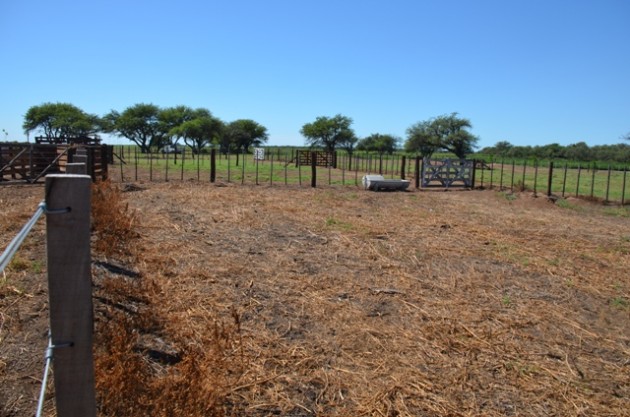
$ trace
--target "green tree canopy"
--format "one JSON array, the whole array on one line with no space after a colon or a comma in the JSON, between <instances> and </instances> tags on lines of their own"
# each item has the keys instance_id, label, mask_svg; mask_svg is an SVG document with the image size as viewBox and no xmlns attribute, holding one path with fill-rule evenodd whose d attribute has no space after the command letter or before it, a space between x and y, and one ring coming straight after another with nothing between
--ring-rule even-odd
<instances>
[{"instance_id":1,"label":"green tree canopy","mask_svg":"<svg viewBox=\"0 0 630 417\"><path fill-rule=\"evenodd\" d=\"M355 137L354 131L350 127L353 122L351 118L338 114L331 118L323 116L317 117L314 122L304 124L300 132L306 139L306 143L313 147L322 147L325 151L333 152L337 146L341 145L345 142L352 142Z\"/></svg>"},{"instance_id":2,"label":"green tree canopy","mask_svg":"<svg viewBox=\"0 0 630 417\"><path fill-rule=\"evenodd\" d=\"M419 122L409 127L406 132L407 134L407 139L404 145L404 148L406 152L419 154L422 158L428 158L441 147L441 139L437 131L436 132L430 121L422 121L424 122Z\"/></svg>"},{"instance_id":3,"label":"green tree canopy","mask_svg":"<svg viewBox=\"0 0 630 417\"><path fill-rule=\"evenodd\" d=\"M452 113L448 115L437 116L432 122L441 139L441 144L444 149L455 154L459 159L464 159L466 155L473 152L477 142L478 138L473 135L468 131L472 126L468 119L457 117L457 113Z\"/></svg>"},{"instance_id":4,"label":"green tree canopy","mask_svg":"<svg viewBox=\"0 0 630 417\"><path fill-rule=\"evenodd\" d=\"M400 139L392 135L384 134L380 134L376 133L369 136L360 140L357 145L357 150L368 151L373 151L377 152L381 154L385 153L392 154L396 150L399 140Z\"/></svg>"},{"instance_id":5,"label":"green tree canopy","mask_svg":"<svg viewBox=\"0 0 630 417\"><path fill-rule=\"evenodd\" d=\"M442 115L426 121L417 123L407 129L408 138L405 144L405 149L409 152L416 152L426 158L439 149L443 149L454 154L460 159L464 159L466 155L473 152L479 139L468 131L472 126L468 119L457 117L457 113L452 113L449 115Z\"/></svg>"},{"instance_id":6,"label":"green tree canopy","mask_svg":"<svg viewBox=\"0 0 630 417\"><path fill-rule=\"evenodd\" d=\"M228 152L233 149L238 151L247 152L251 146L260 146L268 140L268 136L266 127L250 119L241 119L230 122L226 125L221 140L221 152Z\"/></svg>"},{"instance_id":7,"label":"green tree canopy","mask_svg":"<svg viewBox=\"0 0 630 417\"><path fill-rule=\"evenodd\" d=\"M481 153L491 155L500 156L504 156L502 157L508 156L512 154L515 148L516 147L507 141L499 141L493 146L489 147L485 147L479 151Z\"/></svg>"},{"instance_id":8,"label":"green tree canopy","mask_svg":"<svg viewBox=\"0 0 630 417\"><path fill-rule=\"evenodd\" d=\"M108 132L116 134L121 137L124 137L137 144L140 148L142 153L148 153L152 146L160 147L165 137L163 126L160 122L160 109L157 105L140 103L126 109L121 113L113 111L104 116L105 125Z\"/></svg>"},{"instance_id":9,"label":"green tree canopy","mask_svg":"<svg viewBox=\"0 0 630 417\"><path fill-rule=\"evenodd\" d=\"M95 134L101 130L101 122L98 116L89 114L69 103L46 103L29 108L24 118L23 128L26 134L36 130L41 130L44 136L56 142L61 142L73 137L81 137Z\"/></svg>"},{"instance_id":10,"label":"green tree canopy","mask_svg":"<svg viewBox=\"0 0 630 417\"><path fill-rule=\"evenodd\" d=\"M358 139L352 130L350 130L340 137L335 147L345 150L350 156L353 153L355 146L358 142Z\"/></svg>"},{"instance_id":11,"label":"green tree canopy","mask_svg":"<svg viewBox=\"0 0 630 417\"><path fill-rule=\"evenodd\" d=\"M199 154L204 147L219 139L221 133L224 125L221 120L213 116L209 110L202 108L198 108L193 111L191 118L178 126L173 128L168 132L171 136L175 136L183 138L185 143L191 148L194 154Z\"/></svg>"},{"instance_id":12,"label":"green tree canopy","mask_svg":"<svg viewBox=\"0 0 630 417\"><path fill-rule=\"evenodd\" d=\"M195 115L195 110L187 106L180 105L173 107L165 108L160 111L158 116L161 129L165 136L163 146L170 145L175 145L181 138L181 136L172 135L173 130L187 121L194 119Z\"/></svg>"}]
</instances>

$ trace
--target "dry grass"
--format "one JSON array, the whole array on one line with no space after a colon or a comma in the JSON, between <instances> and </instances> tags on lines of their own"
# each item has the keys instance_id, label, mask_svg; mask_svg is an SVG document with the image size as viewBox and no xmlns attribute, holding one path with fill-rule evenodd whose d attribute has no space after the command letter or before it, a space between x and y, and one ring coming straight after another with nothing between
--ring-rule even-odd
<instances>
[{"instance_id":1,"label":"dry grass","mask_svg":"<svg viewBox=\"0 0 630 417\"><path fill-rule=\"evenodd\" d=\"M95 272L97 307L96 353L95 357L96 381L100 410L103 415L122 416L208 416L223 415L222 409L229 370L225 359L235 343L233 339L238 332L237 316L231 325L206 320L203 340L193 344L194 335L186 324L180 326L178 319L169 314L169 295L164 293L159 284L159 263L150 269L152 277L120 265L118 261L122 256L128 264L143 263L146 251L133 226L137 215L121 198L121 191L107 182L95 186L93 205L93 223L96 251L106 258L96 263L99 267ZM117 261L110 260L113 255Z\"/></svg>"},{"instance_id":2,"label":"dry grass","mask_svg":"<svg viewBox=\"0 0 630 417\"><path fill-rule=\"evenodd\" d=\"M92 190L92 231L95 238L94 250L106 256L115 256L122 257L135 254L135 242L138 235L134 228L136 220L136 214L129 210L128 204L121 197L121 190L113 185L108 181L94 183Z\"/></svg>"},{"instance_id":3,"label":"dry grass","mask_svg":"<svg viewBox=\"0 0 630 417\"><path fill-rule=\"evenodd\" d=\"M161 333L168 335L175 350L185 353L197 369L179 386L174 378L172 391L210 399L205 409L191 407L185 414L278 415L629 415L629 310L612 302L628 297L626 220L605 216L596 210L584 215L523 194L513 202L491 193L369 193L355 190L246 187L217 187L201 184L159 184L133 194L130 206L143 213L139 230L144 244L136 266L157 281L160 290L159 305L150 308L160 312ZM224 338L216 338L215 323L233 323L236 315L240 330L233 325ZM173 378L173 371L182 372L178 364L159 373L160 378ZM164 390L165 380L153 386ZM205 394L194 390L215 388Z\"/></svg>"},{"instance_id":4,"label":"dry grass","mask_svg":"<svg viewBox=\"0 0 630 417\"><path fill-rule=\"evenodd\" d=\"M563 208L525 193L508 198L493 192L447 192L371 193L352 188L327 188L215 186L201 183L165 183L122 188L130 192L113 191L119 209L113 221L130 226L129 241L115 237L118 252L99 252L94 269L97 327L97 385L101 415L209 416L213 415L358 416L630 416L630 299L628 218L606 215L606 207L570 202L581 210Z\"/></svg>"}]
</instances>

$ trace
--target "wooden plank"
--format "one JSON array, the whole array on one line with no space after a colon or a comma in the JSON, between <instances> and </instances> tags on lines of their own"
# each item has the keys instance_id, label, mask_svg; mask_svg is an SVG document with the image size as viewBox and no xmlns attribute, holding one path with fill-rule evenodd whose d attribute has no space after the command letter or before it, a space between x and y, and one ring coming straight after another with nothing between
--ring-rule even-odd
<instances>
[{"instance_id":1,"label":"wooden plank","mask_svg":"<svg viewBox=\"0 0 630 417\"><path fill-rule=\"evenodd\" d=\"M61 346L53 350L54 381L57 413L58 417L89 417L96 416L96 404L94 390L94 375L92 345L93 319L90 242L90 213L91 179L88 175L56 174L47 176L45 185L47 213L47 248L51 338L53 346ZM67 207L70 211L64 212Z\"/></svg>"}]
</instances>

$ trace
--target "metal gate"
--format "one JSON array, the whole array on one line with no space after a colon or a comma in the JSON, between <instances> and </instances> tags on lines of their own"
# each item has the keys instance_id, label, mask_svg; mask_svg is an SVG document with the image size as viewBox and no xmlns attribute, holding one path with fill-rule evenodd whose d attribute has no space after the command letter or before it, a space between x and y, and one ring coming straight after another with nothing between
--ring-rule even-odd
<instances>
[{"instance_id":1,"label":"metal gate","mask_svg":"<svg viewBox=\"0 0 630 417\"><path fill-rule=\"evenodd\" d=\"M426 157L423 161L421 172L421 181L422 187L441 187L445 188L456 187L472 188L474 180L474 160L447 159L443 160L430 160Z\"/></svg>"}]
</instances>

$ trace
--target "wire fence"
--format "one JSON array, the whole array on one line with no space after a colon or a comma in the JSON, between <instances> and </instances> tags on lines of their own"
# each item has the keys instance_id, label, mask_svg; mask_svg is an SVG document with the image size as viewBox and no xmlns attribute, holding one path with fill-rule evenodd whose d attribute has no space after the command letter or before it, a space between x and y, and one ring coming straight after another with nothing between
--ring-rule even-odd
<instances>
[{"instance_id":1,"label":"wire fence","mask_svg":"<svg viewBox=\"0 0 630 417\"><path fill-rule=\"evenodd\" d=\"M416 157L398 154L353 153L339 152L334 156L334 165L312 167L301 163L297 148L268 149L263 152L232 154L211 153L195 155L185 148L176 154L141 153L137 148L121 146L114 149L116 166L110 169L110 178L119 178L121 182L132 181L199 181L222 182L240 184L305 186L312 185L360 186L362 175L379 174L388 178L415 179L418 185L422 169ZM488 188L501 190L524 191L557 196L582 198L610 203L627 204L628 166L617 164L587 163L561 160L555 161L491 159L489 161L475 160L474 188Z\"/></svg>"},{"instance_id":2,"label":"wire fence","mask_svg":"<svg viewBox=\"0 0 630 417\"><path fill-rule=\"evenodd\" d=\"M41 216L46 210L46 206L45 202L41 202L33 215L9 244L5 250L0 256L0 272L4 272L5 268L9 265L13 257L25 239L28 234Z\"/></svg>"},{"instance_id":3,"label":"wire fence","mask_svg":"<svg viewBox=\"0 0 630 417\"><path fill-rule=\"evenodd\" d=\"M5 269L9 266L12 260L19 248L39 219L46 211L46 204L43 200L38 206L33 215L25 224L3 252L0 256L0 272L4 273ZM40 417L42 413L48 377L50 370L50 364L52 360L54 347L49 336L49 343L45 355L45 361L46 359L44 374L37 407L36 417Z\"/></svg>"}]
</instances>

